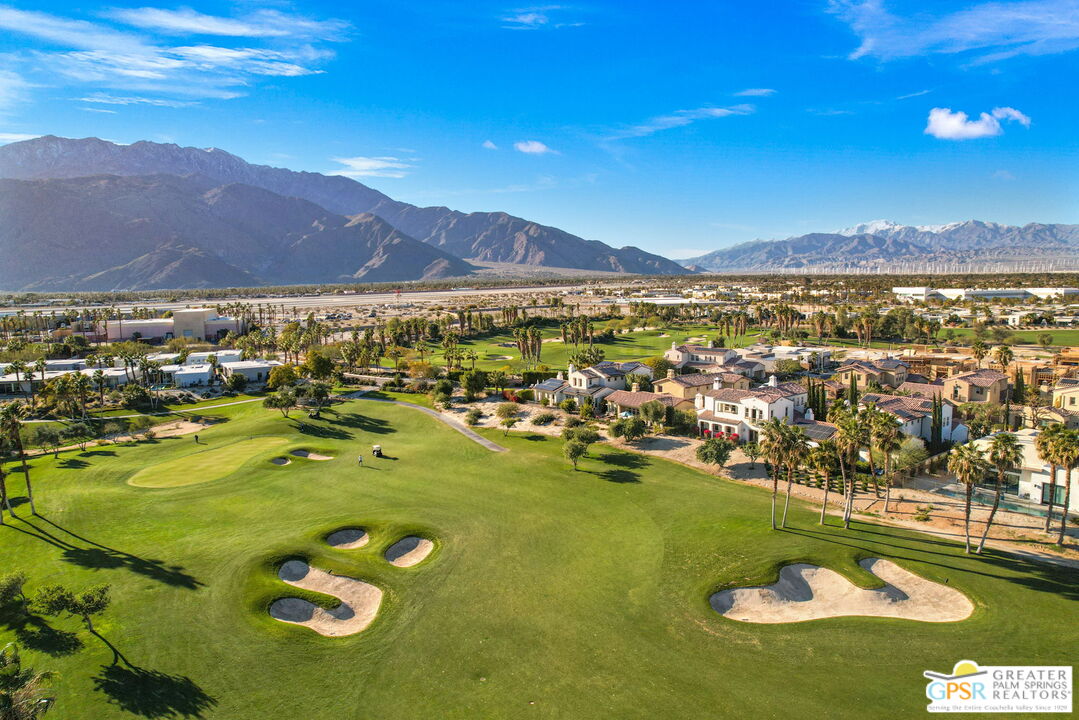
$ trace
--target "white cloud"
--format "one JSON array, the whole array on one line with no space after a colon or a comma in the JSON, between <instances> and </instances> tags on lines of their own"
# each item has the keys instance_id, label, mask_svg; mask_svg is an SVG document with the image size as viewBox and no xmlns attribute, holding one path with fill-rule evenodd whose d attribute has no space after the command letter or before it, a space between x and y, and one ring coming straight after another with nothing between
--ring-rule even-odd
<instances>
[{"instance_id":1,"label":"white cloud","mask_svg":"<svg viewBox=\"0 0 1079 720\"><path fill-rule=\"evenodd\" d=\"M923 96L933 91L928 89L924 89L922 90L913 92L902 95L896 97L897 100L903 100Z\"/></svg>"},{"instance_id":2,"label":"white cloud","mask_svg":"<svg viewBox=\"0 0 1079 720\"><path fill-rule=\"evenodd\" d=\"M556 17L569 8L557 5L542 6L522 8L510 11L508 15L502 17L503 28L517 30L557 29L567 27L578 27L585 23L560 20Z\"/></svg>"},{"instance_id":3,"label":"white cloud","mask_svg":"<svg viewBox=\"0 0 1079 720\"><path fill-rule=\"evenodd\" d=\"M399 158L386 156L382 157L373 157L357 156L349 158L333 158L334 162L342 164L346 168L330 173L334 175L339 175L353 178L366 177L402 178L408 175L414 165Z\"/></svg>"},{"instance_id":4,"label":"white cloud","mask_svg":"<svg viewBox=\"0 0 1079 720\"><path fill-rule=\"evenodd\" d=\"M767 88L749 88L744 90L734 93L735 96L758 97L765 97L773 95L777 92L775 89Z\"/></svg>"},{"instance_id":5,"label":"white cloud","mask_svg":"<svg viewBox=\"0 0 1079 720\"><path fill-rule=\"evenodd\" d=\"M335 20L320 21L287 15L274 11L260 11L240 19L219 18L184 9L174 11L145 8L112 11L114 17L164 33L226 34L272 38L273 47L220 47L210 44L168 45L143 31L118 29L104 24L0 5L0 31L32 37L44 42L45 47L25 53L21 61L72 85L87 85L99 91L105 88L174 96L229 99L250 91L262 77L296 77L323 72L318 66L334 57L334 53L312 44L311 39L339 40L347 25Z\"/></svg>"},{"instance_id":6,"label":"white cloud","mask_svg":"<svg viewBox=\"0 0 1079 720\"><path fill-rule=\"evenodd\" d=\"M1022 0L1014 2L982 2L958 11L931 16L926 13L904 18L889 12L883 0L829 0L829 10L848 24L860 40L860 45L850 54L850 58L873 57L884 60L935 54L972 53L973 62L989 62L1021 55L1042 55L1066 52L1079 48L1079 0Z\"/></svg>"},{"instance_id":7,"label":"white cloud","mask_svg":"<svg viewBox=\"0 0 1079 720\"><path fill-rule=\"evenodd\" d=\"M606 140L614 140L647 136L663 130L686 126L700 120L752 114L755 110L753 105L742 104L728 107L706 107L687 110L680 110L668 115L655 117L641 124L629 127L608 136Z\"/></svg>"},{"instance_id":8,"label":"white cloud","mask_svg":"<svg viewBox=\"0 0 1079 720\"><path fill-rule=\"evenodd\" d=\"M86 107L82 107L78 109L88 112L103 114L117 114L117 111L103 108Z\"/></svg>"},{"instance_id":9,"label":"white cloud","mask_svg":"<svg viewBox=\"0 0 1079 720\"><path fill-rule=\"evenodd\" d=\"M332 40L348 29L348 23L337 20L320 21L266 9L238 18L230 18L203 14L189 8L173 10L147 7L116 9L109 12L108 16L125 24L158 32L185 35L209 35L239 37L318 37Z\"/></svg>"},{"instance_id":10,"label":"white cloud","mask_svg":"<svg viewBox=\"0 0 1079 720\"><path fill-rule=\"evenodd\" d=\"M999 120L1004 119L1018 122L1026 127L1030 125L1030 118L1013 108L1007 107L997 107L990 113L982 112L977 120L971 120L965 112L959 111L954 112L948 108L933 108L930 112L924 133L940 139L958 140L975 139L1000 135L1004 132Z\"/></svg>"},{"instance_id":11,"label":"white cloud","mask_svg":"<svg viewBox=\"0 0 1079 720\"><path fill-rule=\"evenodd\" d=\"M497 150L498 146L494 142L490 140L485 140L482 144L483 148L491 150Z\"/></svg>"},{"instance_id":12,"label":"white cloud","mask_svg":"<svg viewBox=\"0 0 1079 720\"><path fill-rule=\"evenodd\" d=\"M13 106L25 101L28 90L31 86L19 74L6 70L0 70L0 116L6 114L12 110Z\"/></svg>"},{"instance_id":13,"label":"white cloud","mask_svg":"<svg viewBox=\"0 0 1079 720\"><path fill-rule=\"evenodd\" d=\"M542 142L534 140L527 140L514 143L514 148L520 152L527 154L549 154L547 153L559 154Z\"/></svg>"},{"instance_id":14,"label":"white cloud","mask_svg":"<svg viewBox=\"0 0 1079 720\"><path fill-rule=\"evenodd\" d=\"M1014 174L1006 170L1001 169L996 171L992 174L992 178L1001 180L1010 181L1017 179Z\"/></svg>"},{"instance_id":15,"label":"white cloud","mask_svg":"<svg viewBox=\"0 0 1079 720\"><path fill-rule=\"evenodd\" d=\"M198 104L197 102L134 96L115 96L102 93L98 93L78 98L76 99L81 102L110 105L147 105L157 107L177 108L186 107Z\"/></svg>"},{"instance_id":16,"label":"white cloud","mask_svg":"<svg viewBox=\"0 0 1079 720\"><path fill-rule=\"evenodd\" d=\"M0 133L0 144L5 144L29 140L42 136L36 134L8 133Z\"/></svg>"}]
</instances>

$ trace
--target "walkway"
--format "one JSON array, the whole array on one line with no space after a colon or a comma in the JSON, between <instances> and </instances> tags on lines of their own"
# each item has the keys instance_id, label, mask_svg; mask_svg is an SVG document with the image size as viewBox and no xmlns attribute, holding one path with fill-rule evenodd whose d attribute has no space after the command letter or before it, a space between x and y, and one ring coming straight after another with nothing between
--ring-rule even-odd
<instances>
[{"instance_id":1,"label":"walkway","mask_svg":"<svg viewBox=\"0 0 1079 720\"><path fill-rule=\"evenodd\" d=\"M493 452L508 452L507 448L485 438L466 426L454 420L443 415L435 410L404 401L366 397L368 389L340 396L347 399L364 399L370 401L388 403L417 410L432 417L460 433L471 440Z\"/></svg>"}]
</instances>

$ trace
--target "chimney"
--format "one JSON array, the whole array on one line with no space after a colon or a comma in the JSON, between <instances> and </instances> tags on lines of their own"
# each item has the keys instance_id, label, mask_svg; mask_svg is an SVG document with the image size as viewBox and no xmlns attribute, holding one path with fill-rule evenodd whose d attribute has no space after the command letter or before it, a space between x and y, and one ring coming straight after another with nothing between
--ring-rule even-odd
<instances>
[{"instance_id":1,"label":"chimney","mask_svg":"<svg viewBox=\"0 0 1079 720\"><path fill-rule=\"evenodd\" d=\"M557 374L557 379L561 381L565 381L564 373L560 370Z\"/></svg>"},{"instance_id":2,"label":"chimney","mask_svg":"<svg viewBox=\"0 0 1079 720\"><path fill-rule=\"evenodd\" d=\"M805 420L810 421L814 421L815 417L814 413L812 409L807 407L804 412L804 416Z\"/></svg>"},{"instance_id":3,"label":"chimney","mask_svg":"<svg viewBox=\"0 0 1079 720\"><path fill-rule=\"evenodd\" d=\"M714 339L710 339L709 338L707 347L711 349L715 349L715 343Z\"/></svg>"},{"instance_id":4,"label":"chimney","mask_svg":"<svg viewBox=\"0 0 1079 720\"><path fill-rule=\"evenodd\" d=\"M675 372L673 368L669 368L667 371L666 376L669 380L675 377Z\"/></svg>"},{"instance_id":5,"label":"chimney","mask_svg":"<svg viewBox=\"0 0 1079 720\"><path fill-rule=\"evenodd\" d=\"M640 392L640 384L636 382L632 384L631 389L632 392L636 393Z\"/></svg>"},{"instance_id":6,"label":"chimney","mask_svg":"<svg viewBox=\"0 0 1079 720\"><path fill-rule=\"evenodd\" d=\"M673 350L677 348L677 344L676 341L672 341L671 345L671 349Z\"/></svg>"},{"instance_id":7,"label":"chimney","mask_svg":"<svg viewBox=\"0 0 1079 720\"><path fill-rule=\"evenodd\" d=\"M568 373L572 374L576 369L575 365L571 362L568 366Z\"/></svg>"},{"instance_id":8,"label":"chimney","mask_svg":"<svg viewBox=\"0 0 1079 720\"><path fill-rule=\"evenodd\" d=\"M717 390L718 390L722 388L722 382L720 378L716 378L715 380L714 378L712 385L712 389Z\"/></svg>"},{"instance_id":9,"label":"chimney","mask_svg":"<svg viewBox=\"0 0 1079 720\"><path fill-rule=\"evenodd\" d=\"M768 377L767 384L770 387L776 387L778 384L778 380L774 374Z\"/></svg>"}]
</instances>

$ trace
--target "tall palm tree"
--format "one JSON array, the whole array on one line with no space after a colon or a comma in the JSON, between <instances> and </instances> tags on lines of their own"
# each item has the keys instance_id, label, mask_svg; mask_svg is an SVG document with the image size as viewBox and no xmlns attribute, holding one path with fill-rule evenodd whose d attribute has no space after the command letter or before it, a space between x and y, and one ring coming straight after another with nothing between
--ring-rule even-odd
<instances>
[{"instance_id":1,"label":"tall palm tree","mask_svg":"<svg viewBox=\"0 0 1079 720\"><path fill-rule=\"evenodd\" d=\"M784 431L784 425L778 418L773 418L761 426L759 445L769 464L770 473L772 480L771 517L771 529L776 530L775 515L775 506L778 489L778 481L780 469L786 457L786 435Z\"/></svg>"},{"instance_id":2,"label":"tall palm tree","mask_svg":"<svg viewBox=\"0 0 1079 720\"><path fill-rule=\"evenodd\" d=\"M99 404L104 407L104 391L107 381L104 371L100 368L94 370L92 377L92 380L99 394Z\"/></svg>"},{"instance_id":3,"label":"tall palm tree","mask_svg":"<svg viewBox=\"0 0 1079 720\"><path fill-rule=\"evenodd\" d=\"M1057 538L1055 542L1058 546L1063 544L1066 528L1066 523L1070 505L1071 477L1072 471L1079 462L1079 432L1072 430L1067 430L1057 438L1058 452L1058 457L1065 470L1065 493L1063 498L1061 519Z\"/></svg>"},{"instance_id":4,"label":"tall palm tree","mask_svg":"<svg viewBox=\"0 0 1079 720\"><path fill-rule=\"evenodd\" d=\"M0 461L0 525L4 525L3 512L4 506L13 517L14 515L7 490L6 479L6 474L4 470L2 461Z\"/></svg>"},{"instance_id":5,"label":"tall palm tree","mask_svg":"<svg viewBox=\"0 0 1079 720\"><path fill-rule=\"evenodd\" d=\"M834 408L828 420L837 427L837 431L833 437L838 452L840 469L844 492L844 503L843 516L844 528L849 529L851 515L854 502L856 457L863 445L863 429L858 421L856 414L847 408L840 406Z\"/></svg>"},{"instance_id":6,"label":"tall palm tree","mask_svg":"<svg viewBox=\"0 0 1079 720\"><path fill-rule=\"evenodd\" d=\"M819 524L825 524L826 511L832 476L838 466L839 460L835 444L830 440L820 441L817 447L810 450L807 460L810 467L820 474L824 491Z\"/></svg>"},{"instance_id":7,"label":"tall palm tree","mask_svg":"<svg viewBox=\"0 0 1079 720\"><path fill-rule=\"evenodd\" d=\"M1008 366L1009 366L1014 358L1014 353L1010 347L1006 345L1000 345L995 349L994 354L996 361L1000 366L1002 372L1006 374Z\"/></svg>"},{"instance_id":8,"label":"tall palm tree","mask_svg":"<svg viewBox=\"0 0 1079 720\"><path fill-rule=\"evenodd\" d=\"M15 375L17 385L26 397L26 391L22 391L22 380L25 379L28 369L27 365L21 361L17 360L10 363L8 367L8 370ZM28 382L29 390L32 398L33 389L32 378Z\"/></svg>"},{"instance_id":9,"label":"tall palm tree","mask_svg":"<svg viewBox=\"0 0 1079 720\"><path fill-rule=\"evenodd\" d=\"M978 369L981 369L981 363L988 353L988 349L984 341L978 340L971 347L973 356L976 360Z\"/></svg>"},{"instance_id":10,"label":"tall palm tree","mask_svg":"<svg viewBox=\"0 0 1079 720\"><path fill-rule=\"evenodd\" d=\"M883 457L884 467L885 495L884 512L889 512L890 494L893 482L892 465L893 456L899 449L901 445L902 434L901 430L902 424L898 418L887 412L879 411L873 419L871 434L875 441L876 447Z\"/></svg>"},{"instance_id":11,"label":"tall palm tree","mask_svg":"<svg viewBox=\"0 0 1079 720\"><path fill-rule=\"evenodd\" d=\"M23 666L17 646L10 644L0 650L0 719L5 720L34 720L45 715L54 700L44 694L44 688L47 681L54 675L50 672L36 672L31 668Z\"/></svg>"},{"instance_id":12,"label":"tall palm tree","mask_svg":"<svg viewBox=\"0 0 1079 720\"><path fill-rule=\"evenodd\" d=\"M784 425L783 430L785 436L787 471L787 480L786 491L781 527L785 529L794 473L798 467L805 462L810 449L809 440L802 429Z\"/></svg>"},{"instance_id":13,"label":"tall palm tree","mask_svg":"<svg viewBox=\"0 0 1079 720\"><path fill-rule=\"evenodd\" d=\"M1039 432L1035 442L1036 449L1041 460L1050 465L1050 488L1048 505L1044 530L1048 533L1050 529L1055 498L1057 472L1059 463L1058 458L1058 449L1057 441L1060 435L1065 431L1065 427L1059 423L1053 423Z\"/></svg>"},{"instance_id":14,"label":"tall palm tree","mask_svg":"<svg viewBox=\"0 0 1079 720\"><path fill-rule=\"evenodd\" d=\"M980 450L973 443L955 447L948 456L948 470L956 475L965 488L964 516L965 530L965 552L969 555L971 551L970 534L970 520L972 496L974 487L978 480L984 478L989 466Z\"/></svg>"},{"instance_id":15,"label":"tall palm tree","mask_svg":"<svg viewBox=\"0 0 1079 720\"><path fill-rule=\"evenodd\" d=\"M33 494L30 474L23 445L21 434L22 421L28 414L27 405L14 401L0 405L0 435L7 437L10 444L16 451L20 459L25 481L32 515L37 515Z\"/></svg>"},{"instance_id":16,"label":"tall palm tree","mask_svg":"<svg viewBox=\"0 0 1079 720\"><path fill-rule=\"evenodd\" d=\"M991 526L1001 501L1005 475L1007 471L1015 468L1021 464L1023 457L1023 451L1014 434L1005 432L1001 432L994 435L990 441L988 449L988 461L996 470L997 477L994 500L976 551L979 555L983 549Z\"/></svg>"}]
</instances>

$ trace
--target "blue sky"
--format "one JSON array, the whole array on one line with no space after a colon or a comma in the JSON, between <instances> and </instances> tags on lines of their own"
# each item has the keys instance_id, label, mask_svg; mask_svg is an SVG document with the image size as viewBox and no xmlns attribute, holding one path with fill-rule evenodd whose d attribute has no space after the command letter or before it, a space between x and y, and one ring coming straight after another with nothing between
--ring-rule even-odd
<instances>
[{"instance_id":1,"label":"blue sky","mask_svg":"<svg viewBox=\"0 0 1079 720\"><path fill-rule=\"evenodd\" d=\"M919 225L974 218L1010 223L1079 221L1079 144L1076 140L1079 0L968 1L790 0L783 2L592 2L540 5L488 2L369 0L357 3L201 2L173 5L0 0L0 142L46 133L129 142L146 139L226 149L251 161L311 171L346 173L403 201L466 210L503 210L590 238L681 257L747 240L832 230L878 217Z\"/></svg>"}]
</instances>

